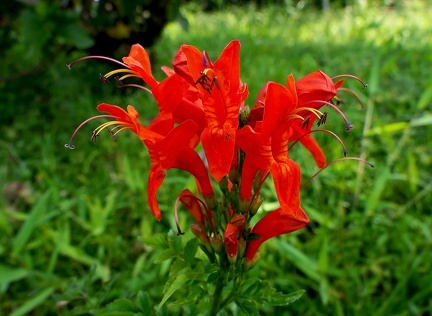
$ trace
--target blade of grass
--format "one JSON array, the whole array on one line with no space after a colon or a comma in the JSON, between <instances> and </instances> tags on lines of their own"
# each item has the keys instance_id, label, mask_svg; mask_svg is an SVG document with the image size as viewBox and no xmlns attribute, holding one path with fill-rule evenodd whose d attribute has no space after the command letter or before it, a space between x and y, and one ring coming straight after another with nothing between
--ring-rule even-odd
<instances>
[{"instance_id":1,"label":"blade of grass","mask_svg":"<svg viewBox=\"0 0 432 316\"><path fill-rule=\"evenodd\" d=\"M39 294L27 301L12 313L11 312L10 316L21 316L26 315L30 312L36 307L42 303L53 293L54 289L54 287L50 287L39 293Z\"/></svg>"},{"instance_id":2,"label":"blade of grass","mask_svg":"<svg viewBox=\"0 0 432 316\"><path fill-rule=\"evenodd\" d=\"M21 227L13 242L12 252L12 256L16 256L20 253L33 232L38 225L39 220L43 215L43 213L47 210L51 196L51 190L45 192L37 202L30 212L29 216Z\"/></svg>"}]
</instances>

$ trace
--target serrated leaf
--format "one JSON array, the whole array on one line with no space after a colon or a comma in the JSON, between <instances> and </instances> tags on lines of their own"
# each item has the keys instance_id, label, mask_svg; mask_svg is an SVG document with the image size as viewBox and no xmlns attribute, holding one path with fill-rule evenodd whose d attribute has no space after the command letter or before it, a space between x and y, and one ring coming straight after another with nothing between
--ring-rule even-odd
<instances>
[{"instance_id":1,"label":"serrated leaf","mask_svg":"<svg viewBox=\"0 0 432 316\"><path fill-rule=\"evenodd\" d=\"M294 302L300 298L305 292L305 290L301 290L287 294L282 293L275 290L272 294L268 295L266 299L265 299L270 305L277 306L285 306L290 304Z\"/></svg>"},{"instance_id":2,"label":"serrated leaf","mask_svg":"<svg viewBox=\"0 0 432 316\"><path fill-rule=\"evenodd\" d=\"M189 263L191 264L192 263L194 259L198 248L199 240L195 238L193 238L187 242L184 248L184 260Z\"/></svg>"},{"instance_id":3,"label":"serrated leaf","mask_svg":"<svg viewBox=\"0 0 432 316\"><path fill-rule=\"evenodd\" d=\"M172 249L164 249L155 259L155 263L159 263L173 258L178 254Z\"/></svg>"},{"instance_id":4,"label":"serrated leaf","mask_svg":"<svg viewBox=\"0 0 432 316\"><path fill-rule=\"evenodd\" d=\"M154 247L154 248L165 249L169 248L169 246L166 235L164 234L157 234L152 236L143 238L140 240L146 245Z\"/></svg>"}]
</instances>

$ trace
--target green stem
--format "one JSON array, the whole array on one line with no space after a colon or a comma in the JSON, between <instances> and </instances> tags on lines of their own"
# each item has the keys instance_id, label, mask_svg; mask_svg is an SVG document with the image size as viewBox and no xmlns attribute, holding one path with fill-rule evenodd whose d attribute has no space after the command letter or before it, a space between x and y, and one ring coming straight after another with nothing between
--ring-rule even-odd
<instances>
[{"instance_id":1,"label":"green stem","mask_svg":"<svg viewBox=\"0 0 432 316\"><path fill-rule=\"evenodd\" d=\"M213 300L211 309L209 314L210 316L214 316L218 313L222 296L222 292L224 287L224 278L220 278L217 283L213 296Z\"/></svg>"}]
</instances>

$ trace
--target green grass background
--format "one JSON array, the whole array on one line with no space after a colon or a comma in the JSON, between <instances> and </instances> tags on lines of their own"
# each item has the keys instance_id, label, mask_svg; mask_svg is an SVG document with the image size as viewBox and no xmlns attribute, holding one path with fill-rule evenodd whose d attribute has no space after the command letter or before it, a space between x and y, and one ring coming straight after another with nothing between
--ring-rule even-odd
<instances>
[{"instance_id":1,"label":"green grass background","mask_svg":"<svg viewBox=\"0 0 432 316\"><path fill-rule=\"evenodd\" d=\"M353 161L341 162L325 170L302 190L302 205L312 220L307 228L293 234L270 240L261 249L261 260L250 274L266 280L279 290L287 293L302 289L307 291L300 300L287 307L262 306L262 315L427 315L432 313L432 192L432 74L432 11L426 1L405 1L405 5L393 7L355 6L328 12L301 11L291 7L271 6L265 9L228 7L217 13L204 13L192 5L181 9L188 22L187 29L176 23L169 24L158 43L151 50L155 77L161 80L164 76L159 67L170 63L180 45L186 42L207 51L214 61L232 38L241 40L241 79L249 85L250 93L247 103L251 105L260 88L269 80L283 83L291 72L297 79L319 68L331 76L346 73L357 75L370 85L364 91L358 82L347 80L345 85L359 93L365 105L364 111L354 98L345 93L343 110L356 128L345 134L343 121L332 111L325 127L339 132L351 156L364 158L376 165L373 169ZM123 132L115 144L108 135L100 137L96 145L88 142L90 126L79 133L75 141L76 149L72 152L63 147L78 124L96 113L95 105L105 102L121 105L133 104L141 114L142 123L148 123L157 111L154 101L142 91L116 89L113 83L107 87L98 84L98 75L116 67L102 62L87 61L69 70L63 65L82 55L60 53L44 75L33 79L51 86L49 93L32 92L32 102L21 103L26 88L14 86L16 98L2 105L2 110L14 113L14 118L1 126L0 151L0 175L2 191L0 223L0 311L5 315L87 315L118 298L127 298L134 302L142 298L143 290L152 307L160 302L170 262L157 262L158 251L141 240L174 228L173 207L175 199L182 189L193 184L193 180L181 171L171 171L157 196L164 216L160 223L155 220L147 206L146 191L149 162L145 148L135 136ZM291 156L301 165L304 181L317 171L311 156L301 146L294 146ZM339 144L328 135L316 135L330 161L343 156ZM275 208L276 198L272 185L269 181L263 192L266 197L262 212ZM179 314L180 310L167 306L155 314ZM190 220L184 212L181 216L182 227L186 228ZM181 289L174 297L187 296L187 289Z\"/></svg>"}]
</instances>

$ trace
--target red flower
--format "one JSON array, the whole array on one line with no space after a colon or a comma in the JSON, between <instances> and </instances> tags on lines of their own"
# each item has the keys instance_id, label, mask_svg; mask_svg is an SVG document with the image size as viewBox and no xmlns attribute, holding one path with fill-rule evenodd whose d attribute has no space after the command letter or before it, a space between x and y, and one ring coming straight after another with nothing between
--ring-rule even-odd
<instances>
[{"instance_id":1,"label":"red flower","mask_svg":"<svg viewBox=\"0 0 432 316\"><path fill-rule=\"evenodd\" d=\"M289 88L273 82L269 83L265 103L263 121L256 127L260 132L254 131L250 126L246 126L239 131L237 135L237 141L239 146L246 154L242 171L242 177L240 193L242 199L250 199L253 181L258 171L261 170L264 177L270 172L274 180L275 185L278 198L281 206L284 211L295 216L299 206L300 167L288 157L288 138L292 119L297 116L293 113L297 105L297 97L292 78Z\"/></svg>"},{"instance_id":2,"label":"red flower","mask_svg":"<svg viewBox=\"0 0 432 316\"><path fill-rule=\"evenodd\" d=\"M250 240L247 245L245 256L247 260L253 260L253 259L261 244L267 240L276 236L289 233L304 227L309 221L308 217L301 207L299 207L296 216L287 213L281 208L273 211L265 215L253 228L251 232L252 236L255 235L259 237L259 239Z\"/></svg>"},{"instance_id":3,"label":"red flower","mask_svg":"<svg viewBox=\"0 0 432 316\"><path fill-rule=\"evenodd\" d=\"M219 182L222 178L228 174L235 150L235 139L238 126L238 118L239 110L248 94L247 86L240 82L240 45L239 41L232 41L222 52L219 57L213 65L205 53L203 54L193 46L186 45L182 46L174 61L174 68L176 72L199 90L199 96L202 102L205 120L205 127L201 135L201 139L208 162L210 174Z\"/></svg>"},{"instance_id":4,"label":"red flower","mask_svg":"<svg viewBox=\"0 0 432 316\"><path fill-rule=\"evenodd\" d=\"M151 163L149 174L148 187L148 201L151 209L156 218L160 221L161 213L156 198L156 194L165 177L165 170L173 168L178 168L188 171L197 178L204 196L213 194L212 187L204 164L199 156L194 150L189 147L189 142L196 132L197 126L192 120L185 121L171 130L166 135L162 135L140 125L138 121L138 114L132 106L128 107L129 114L118 106L106 104L102 104L97 107L101 111L107 112L117 119L115 121L106 123L102 126L116 125L119 126L130 129L138 135L141 140L143 140L149 152Z\"/></svg>"}]
</instances>

